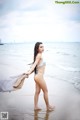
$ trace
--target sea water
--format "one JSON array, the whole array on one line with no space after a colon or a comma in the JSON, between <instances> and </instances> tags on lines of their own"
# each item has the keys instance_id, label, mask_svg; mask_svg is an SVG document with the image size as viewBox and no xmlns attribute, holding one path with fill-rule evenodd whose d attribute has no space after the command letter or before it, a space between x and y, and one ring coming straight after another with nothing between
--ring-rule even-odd
<instances>
[{"instance_id":1,"label":"sea water","mask_svg":"<svg viewBox=\"0 0 80 120\"><path fill-rule=\"evenodd\" d=\"M63 80L70 83L71 84L75 85L73 86L80 90L80 43L76 42L65 42L67 43L62 42L58 43L60 42L55 43L53 42L45 42L44 45L44 52L43 57L44 55L44 59L46 62L46 68L45 75L51 78L51 79L55 79L55 78L59 80ZM31 67L28 64L33 62L34 48L35 43L18 43L12 44L8 43L0 46L0 80L5 79L7 79L12 76L15 76L24 72L28 70Z\"/></svg>"}]
</instances>

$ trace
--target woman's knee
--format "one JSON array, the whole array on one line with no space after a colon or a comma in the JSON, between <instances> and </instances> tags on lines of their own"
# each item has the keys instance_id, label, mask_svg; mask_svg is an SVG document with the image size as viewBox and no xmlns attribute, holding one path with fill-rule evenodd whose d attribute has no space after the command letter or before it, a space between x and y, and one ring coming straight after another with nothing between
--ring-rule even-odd
<instances>
[{"instance_id":1,"label":"woman's knee","mask_svg":"<svg viewBox=\"0 0 80 120\"><path fill-rule=\"evenodd\" d=\"M44 89L43 91L44 93L48 93L48 89Z\"/></svg>"},{"instance_id":2,"label":"woman's knee","mask_svg":"<svg viewBox=\"0 0 80 120\"><path fill-rule=\"evenodd\" d=\"M34 92L38 95L39 95L41 90L37 90Z\"/></svg>"}]
</instances>

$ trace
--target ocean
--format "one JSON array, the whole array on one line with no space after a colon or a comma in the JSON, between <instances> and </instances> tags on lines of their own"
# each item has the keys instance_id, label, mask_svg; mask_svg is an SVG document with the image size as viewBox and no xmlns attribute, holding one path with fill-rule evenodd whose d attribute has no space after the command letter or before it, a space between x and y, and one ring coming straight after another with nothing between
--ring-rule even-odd
<instances>
[{"instance_id":1,"label":"ocean","mask_svg":"<svg viewBox=\"0 0 80 120\"><path fill-rule=\"evenodd\" d=\"M44 58L45 62L46 60L46 65L45 76L51 78L52 80L56 78L59 80L65 81L71 83L69 84L73 84L74 87L80 91L80 43L76 42L57 42L58 43L52 42L43 42L45 50L43 54ZM16 76L18 74L24 73L26 71L30 68L30 64L29 66L28 64L33 62L34 48L34 44L36 43L12 43L14 44L7 43L9 44L0 45L0 80L5 79L7 79L12 76Z\"/></svg>"}]
</instances>

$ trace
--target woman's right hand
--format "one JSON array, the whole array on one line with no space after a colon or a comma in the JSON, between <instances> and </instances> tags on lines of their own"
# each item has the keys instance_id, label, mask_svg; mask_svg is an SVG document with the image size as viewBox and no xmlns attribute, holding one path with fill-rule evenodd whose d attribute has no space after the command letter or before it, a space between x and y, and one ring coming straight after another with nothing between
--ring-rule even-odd
<instances>
[{"instance_id":1,"label":"woman's right hand","mask_svg":"<svg viewBox=\"0 0 80 120\"><path fill-rule=\"evenodd\" d=\"M27 79L29 76L29 74L27 73L23 73L23 74Z\"/></svg>"},{"instance_id":2,"label":"woman's right hand","mask_svg":"<svg viewBox=\"0 0 80 120\"><path fill-rule=\"evenodd\" d=\"M28 70L25 74L29 77L30 73Z\"/></svg>"}]
</instances>

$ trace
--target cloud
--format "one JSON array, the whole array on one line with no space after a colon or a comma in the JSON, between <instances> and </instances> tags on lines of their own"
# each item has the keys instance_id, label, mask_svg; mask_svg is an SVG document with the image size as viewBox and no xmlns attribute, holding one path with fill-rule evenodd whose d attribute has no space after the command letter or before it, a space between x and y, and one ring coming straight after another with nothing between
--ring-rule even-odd
<instances>
[{"instance_id":1,"label":"cloud","mask_svg":"<svg viewBox=\"0 0 80 120\"><path fill-rule=\"evenodd\" d=\"M18 42L25 40L24 41L42 40L46 41L79 41L80 26L79 19L80 21L80 17L79 13L80 9L78 5L58 5L53 2L54 1L42 0L21 0L8 0L7 4L6 1L6 0L0 4L3 4L3 8L1 8L2 12L0 18L0 34L1 38L8 41L12 41L16 40ZM11 6L8 8L6 7Z\"/></svg>"},{"instance_id":2,"label":"cloud","mask_svg":"<svg viewBox=\"0 0 80 120\"><path fill-rule=\"evenodd\" d=\"M0 16L1 16L15 10L16 11L34 11L43 9L46 5L46 0L42 1L43 0L39 1L41 0L33 0L35 1L31 0L2 0L4 1L1 0L0 3Z\"/></svg>"}]
</instances>

